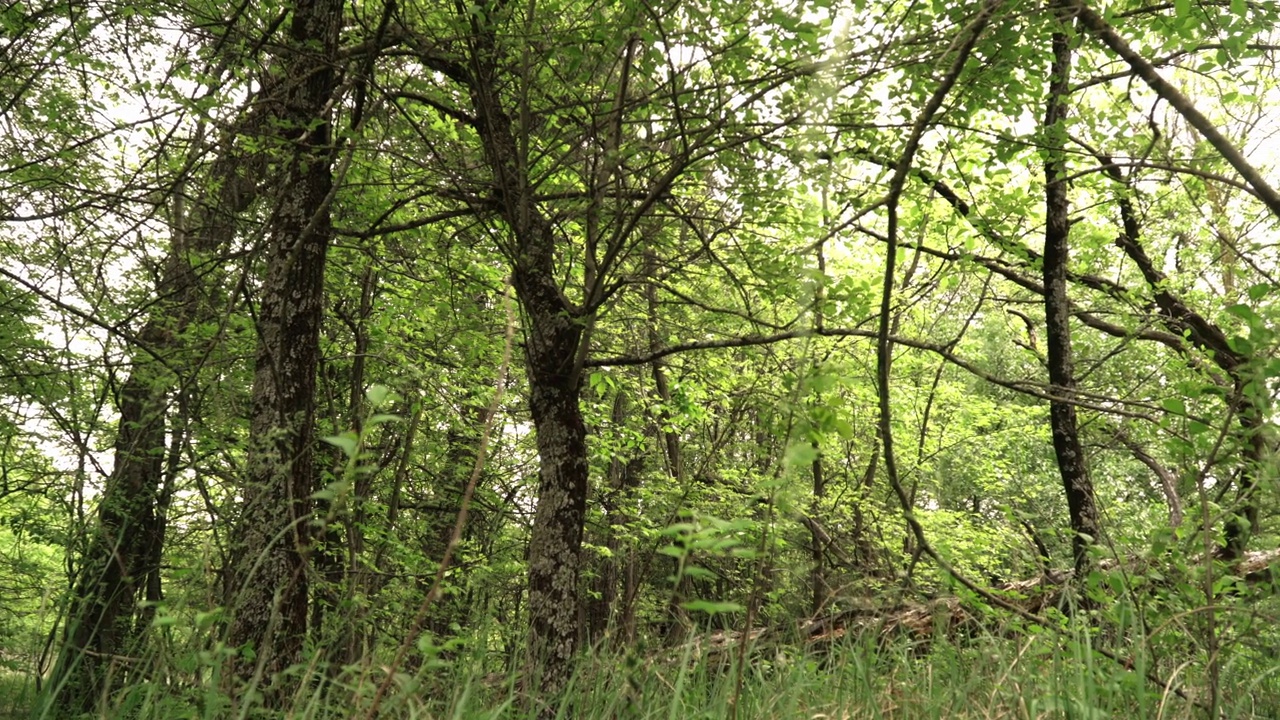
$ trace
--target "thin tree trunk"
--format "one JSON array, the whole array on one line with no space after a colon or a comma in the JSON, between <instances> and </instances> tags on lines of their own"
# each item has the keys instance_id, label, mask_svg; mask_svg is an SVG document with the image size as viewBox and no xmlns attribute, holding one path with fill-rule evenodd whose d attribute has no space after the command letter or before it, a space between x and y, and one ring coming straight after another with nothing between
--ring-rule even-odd
<instances>
[{"instance_id":1,"label":"thin tree trunk","mask_svg":"<svg viewBox=\"0 0 1280 720\"><path fill-rule=\"evenodd\" d=\"M674 426L670 410L673 399L663 358L656 358L649 364L655 391L660 402L658 417L659 432L663 440L663 456L669 476L674 482L676 487L683 488L685 484L684 462L679 434ZM672 572L677 578L667 605L667 612L670 618L670 628L666 639L669 645L675 645L682 641L692 624L688 614L680 604L690 591L690 580L687 575L680 573L682 562L679 558L671 558ZM650 352L655 352L664 345L658 331L658 314L657 287L652 281L645 285L645 294L647 310L647 331ZM657 262L652 252L646 250L644 257L644 271L647 278L655 278L657 274Z\"/></svg>"},{"instance_id":2,"label":"thin tree trunk","mask_svg":"<svg viewBox=\"0 0 1280 720\"><path fill-rule=\"evenodd\" d=\"M423 550L425 557L437 563L442 561L452 539L457 516L461 509L466 488L476 462L484 419L483 405L468 403L459 422L447 430L445 459L433 485L433 505ZM438 642L451 636L454 623L465 622L467 605L455 587L445 587L429 610L425 625ZM428 583L420 586L424 593L429 590Z\"/></svg>"},{"instance_id":3,"label":"thin tree trunk","mask_svg":"<svg viewBox=\"0 0 1280 720\"><path fill-rule=\"evenodd\" d=\"M587 604L585 624L590 642L597 643L604 637L617 611L620 580L628 575L628 569L622 566L622 545L617 532L631 523L632 518L620 508L622 502L639 483L644 464L644 451L636 450L631 458L613 458L610 465L608 486L603 493L601 504L604 512L606 527L602 543L609 553L600 559L595 586L596 597ZM625 428L632 409L625 392L620 390L615 398L611 420L614 428ZM625 632L626 622L624 617L617 625ZM624 590L622 595L624 608L627 597Z\"/></svg>"},{"instance_id":4,"label":"thin tree trunk","mask_svg":"<svg viewBox=\"0 0 1280 720\"><path fill-rule=\"evenodd\" d=\"M815 616L824 610L831 594L826 575L825 559L826 549L830 541L829 536L824 537L820 527L815 523L810 525L812 566L811 571L811 588L812 592L811 611ZM817 455L812 462L813 499L811 511L817 517L822 511L821 503L826 493L826 485L821 456ZM814 441L814 448L816 452L818 443Z\"/></svg>"},{"instance_id":5,"label":"thin tree trunk","mask_svg":"<svg viewBox=\"0 0 1280 720\"><path fill-rule=\"evenodd\" d=\"M299 659L306 628L308 604L307 552L311 494L315 488L314 461L315 392L326 255L332 232L328 203L332 184L329 108L336 85L335 61L344 5L338 0L299 0L293 9L288 49L279 60L287 92L277 120L291 151L275 212L268 222L269 256L259 311L259 337L252 397L251 443L247 461L244 503L233 541L238 561L229 569L228 604L234 611L227 638L232 646L252 648L252 655L241 654L233 664L236 676L271 678Z\"/></svg>"},{"instance_id":6,"label":"thin tree trunk","mask_svg":"<svg viewBox=\"0 0 1280 720\"><path fill-rule=\"evenodd\" d=\"M830 541L829 537L825 539L820 535L820 528L815 521L811 526L811 590L812 594L811 612L815 617L825 608L831 593L826 574L825 558L826 548ZM824 475L820 442L816 436L812 441L814 456L811 466L813 496L810 509L811 514L814 518L823 516L822 502L826 494L826 479ZM824 326L824 315L826 267L824 248L824 242L820 240L815 249L817 270L822 281L815 284L814 299L814 328L820 332ZM822 190L823 226L825 234L829 225L827 191L825 185ZM811 364L817 368L816 357L811 359ZM928 416L926 411L924 425L927 425ZM814 402L820 402L820 397L816 397Z\"/></svg>"},{"instance_id":7,"label":"thin tree trunk","mask_svg":"<svg viewBox=\"0 0 1280 720\"><path fill-rule=\"evenodd\" d=\"M622 650L633 646L636 640L637 626L637 603L641 587L641 567L648 564L641 562L638 551L633 545L627 549L621 571L621 606L618 613L617 628L613 644L614 650ZM645 464L645 450L639 453L632 461L634 468L628 467L624 472L625 491L628 495L640 486ZM651 415L645 412L645 448L651 447L650 443L657 441L659 430ZM620 514L617 519L618 525L628 525L636 519L628 514Z\"/></svg>"},{"instance_id":8,"label":"thin tree trunk","mask_svg":"<svg viewBox=\"0 0 1280 720\"><path fill-rule=\"evenodd\" d=\"M1231 399L1241 428L1241 459L1237 498L1240 515L1227 521L1225 542L1220 552L1225 559L1237 560L1243 556L1249 536L1258 529L1259 514L1255 491L1258 473L1270 451L1260 410L1244 391L1249 381L1245 369L1249 359L1233 349L1221 329L1191 309L1168 289L1167 278L1157 270L1138 240L1138 223L1131 209L1122 201L1126 230L1115 242L1135 263L1152 289L1157 306L1162 310L1165 324L1176 333L1187 333L1192 343L1208 353L1212 361L1231 378L1234 388Z\"/></svg>"},{"instance_id":9,"label":"thin tree trunk","mask_svg":"<svg viewBox=\"0 0 1280 720\"><path fill-rule=\"evenodd\" d=\"M375 473L361 472L354 477L350 503L339 513L333 499L322 501L317 509L320 516L328 519L322 540L315 547L315 568L324 580L313 593L309 629L313 637L324 646L333 673L363 656L367 630L365 620L358 609L363 606L359 598L370 593L373 584L364 561L365 500L370 492ZM354 315L344 314L340 308L335 312L350 331L354 340L349 371L344 379L341 373L331 373L331 389L345 387L347 394L345 417L340 419L336 411L332 412L334 423L344 425L357 435L361 434L366 413L366 364L370 341L367 324L372 313L378 280L372 269L367 266L361 276L359 305ZM328 448L333 452L335 475L344 472L348 458L335 448ZM317 476L317 491L323 489L324 479ZM333 366L329 365L320 371L323 378ZM346 608L331 618L339 608Z\"/></svg>"},{"instance_id":10,"label":"thin tree trunk","mask_svg":"<svg viewBox=\"0 0 1280 720\"><path fill-rule=\"evenodd\" d=\"M99 505L98 524L89 543L76 586L63 646L51 685L59 711L74 714L89 712L108 687L108 675L124 673L125 668L111 668L113 657L128 655L136 638L134 620L139 592L150 572L149 562L157 554L153 546L160 539L156 508L163 467L165 440L165 392L167 383L163 370L146 363L135 369L120 392L120 425L115 446L116 464Z\"/></svg>"},{"instance_id":11,"label":"thin tree trunk","mask_svg":"<svg viewBox=\"0 0 1280 720\"><path fill-rule=\"evenodd\" d=\"M1070 321L1070 305L1067 293L1067 274L1070 221L1066 182L1065 129L1072 57L1066 25L1070 16L1058 5L1056 11L1061 28L1052 34L1053 61L1049 81L1049 95L1043 124L1048 152L1045 164L1046 188L1046 225L1043 267L1049 375L1055 399L1050 402L1050 417L1055 453L1067 501L1073 535L1073 557L1078 574L1081 578L1089 564L1088 546L1099 539L1100 525L1093 488L1079 436L1074 400L1076 386L1073 370Z\"/></svg>"}]
</instances>

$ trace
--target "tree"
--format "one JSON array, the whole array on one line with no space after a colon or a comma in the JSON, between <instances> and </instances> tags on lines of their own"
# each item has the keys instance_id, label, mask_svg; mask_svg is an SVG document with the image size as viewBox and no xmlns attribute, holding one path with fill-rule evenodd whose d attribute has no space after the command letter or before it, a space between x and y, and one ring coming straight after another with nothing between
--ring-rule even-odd
<instances>
[{"instance_id":1,"label":"tree","mask_svg":"<svg viewBox=\"0 0 1280 720\"><path fill-rule=\"evenodd\" d=\"M311 509L316 483L314 464L315 393L326 257L333 233L330 212L334 189L333 168L335 144L330 115L338 83L336 59L344 5L333 0L302 0L293 7L287 41L278 59L279 95L273 99L273 125L280 135L272 148L281 181L266 227L266 268L257 313L258 346L253 385L251 441L246 462L244 501L233 540L236 561L227 574L228 605L234 610L227 637L234 646L249 648L235 669L240 678L273 677L298 660L307 625Z\"/></svg>"},{"instance_id":2,"label":"tree","mask_svg":"<svg viewBox=\"0 0 1280 720\"><path fill-rule=\"evenodd\" d=\"M523 312L525 366L540 461L538 508L530 536L529 583L531 682L555 695L568 682L578 642L579 566L589 484L587 434L580 407L584 367L600 317L624 286L628 264L660 240L663 224L653 218L675 202L675 189L716 146L741 144L762 131L736 127L742 103L725 99L697 108L675 67L653 86L641 67L660 68L666 59L640 37L659 38L676 18L651 14L642 7L623 7L606 14L600 25L558 29L555 18L572 8L483 6L452 18L437 35L417 38L419 61L451 85L401 95L418 99L447 118L478 144L484 170L478 174L470 162L451 167L443 176L461 178L461 188L438 193L458 197L477 215L502 221L492 240L508 267ZM743 90L749 107L794 74L786 69L776 76L749 79ZM566 68L558 65L554 54L584 45L598 49ZM613 23L635 24L636 32L620 37L606 29ZM554 39L546 45L527 41L535 31ZM565 272L575 270L572 289L562 287ZM658 129L664 115L678 119L674 125ZM738 61L732 47L724 49L725 62ZM557 74L564 74L554 88L546 82Z\"/></svg>"},{"instance_id":3,"label":"tree","mask_svg":"<svg viewBox=\"0 0 1280 720\"><path fill-rule=\"evenodd\" d=\"M1047 153L1045 164L1046 223L1042 274L1045 289L1046 345L1049 376L1054 399L1050 400L1050 416L1056 457L1067 501L1073 535L1073 556L1077 572L1083 577L1090 564L1088 546L1100 540L1101 525L1092 483L1079 434L1074 397L1076 384L1071 340L1070 302L1067 293L1070 223L1065 146L1067 134L1067 96L1069 92L1072 62L1071 38L1068 33L1070 13L1059 7L1054 10L1062 26L1051 35L1053 54L1043 128Z\"/></svg>"}]
</instances>

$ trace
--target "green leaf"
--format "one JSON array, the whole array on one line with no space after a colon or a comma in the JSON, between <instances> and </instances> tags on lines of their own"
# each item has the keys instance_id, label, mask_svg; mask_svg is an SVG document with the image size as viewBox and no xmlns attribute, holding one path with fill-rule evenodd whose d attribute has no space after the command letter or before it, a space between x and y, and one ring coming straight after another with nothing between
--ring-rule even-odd
<instances>
[{"instance_id":1,"label":"green leaf","mask_svg":"<svg viewBox=\"0 0 1280 720\"><path fill-rule=\"evenodd\" d=\"M1213 584L1213 588L1214 594L1218 594L1235 589L1238 585L1242 584L1241 578L1231 575L1223 575L1216 579Z\"/></svg>"},{"instance_id":2,"label":"green leaf","mask_svg":"<svg viewBox=\"0 0 1280 720\"><path fill-rule=\"evenodd\" d=\"M851 423L844 419L840 418L835 418L832 423L833 429L842 440L849 440L853 438L854 434L854 429Z\"/></svg>"},{"instance_id":3,"label":"green leaf","mask_svg":"<svg viewBox=\"0 0 1280 720\"><path fill-rule=\"evenodd\" d=\"M818 456L818 450L809 442L795 442L790 445L786 452L784 462L788 467L802 467L807 465L811 465Z\"/></svg>"},{"instance_id":4,"label":"green leaf","mask_svg":"<svg viewBox=\"0 0 1280 720\"><path fill-rule=\"evenodd\" d=\"M713 572L697 565L687 565L683 568L683 572L686 576L699 579L713 579L717 576Z\"/></svg>"},{"instance_id":5,"label":"green leaf","mask_svg":"<svg viewBox=\"0 0 1280 720\"><path fill-rule=\"evenodd\" d=\"M1247 15L1247 5L1246 0L1231 0L1230 5L1231 13L1237 16L1243 18Z\"/></svg>"},{"instance_id":6,"label":"green leaf","mask_svg":"<svg viewBox=\"0 0 1280 720\"><path fill-rule=\"evenodd\" d=\"M392 395L391 389L381 384L376 384L371 386L366 392L366 397L372 407L376 408L382 406Z\"/></svg>"},{"instance_id":7,"label":"green leaf","mask_svg":"<svg viewBox=\"0 0 1280 720\"><path fill-rule=\"evenodd\" d=\"M1107 574L1107 581L1112 591L1118 594L1123 593L1125 589L1124 580L1119 573L1114 572Z\"/></svg>"},{"instance_id":8,"label":"green leaf","mask_svg":"<svg viewBox=\"0 0 1280 720\"><path fill-rule=\"evenodd\" d=\"M695 524L687 522L679 522L672 524L661 530L661 534L666 535L678 535L695 532L698 528Z\"/></svg>"},{"instance_id":9,"label":"green leaf","mask_svg":"<svg viewBox=\"0 0 1280 720\"><path fill-rule=\"evenodd\" d=\"M339 435L327 436L320 438L324 441L339 448L348 458L353 459L357 458L359 441L355 433L349 431Z\"/></svg>"},{"instance_id":10,"label":"green leaf","mask_svg":"<svg viewBox=\"0 0 1280 720\"><path fill-rule=\"evenodd\" d=\"M1166 398L1161 401L1161 405L1167 412L1181 416L1186 415L1187 412L1184 400L1180 398Z\"/></svg>"},{"instance_id":11,"label":"green leaf","mask_svg":"<svg viewBox=\"0 0 1280 720\"><path fill-rule=\"evenodd\" d=\"M1246 304L1236 304L1225 308L1226 312L1251 324L1260 323L1263 321L1253 308Z\"/></svg>"},{"instance_id":12,"label":"green leaf","mask_svg":"<svg viewBox=\"0 0 1280 720\"><path fill-rule=\"evenodd\" d=\"M1253 343L1248 338L1241 336L1234 336L1228 339L1228 345L1233 351L1242 355L1252 355L1255 350Z\"/></svg>"},{"instance_id":13,"label":"green leaf","mask_svg":"<svg viewBox=\"0 0 1280 720\"><path fill-rule=\"evenodd\" d=\"M1250 299L1256 302L1268 295L1272 291L1272 286L1268 283L1260 283L1249 287L1247 292Z\"/></svg>"},{"instance_id":14,"label":"green leaf","mask_svg":"<svg viewBox=\"0 0 1280 720\"><path fill-rule=\"evenodd\" d=\"M205 629L210 627L221 619L223 615L223 608L215 608L209 611L205 611L197 612L195 616L195 623L198 628Z\"/></svg>"},{"instance_id":15,"label":"green leaf","mask_svg":"<svg viewBox=\"0 0 1280 720\"><path fill-rule=\"evenodd\" d=\"M742 611L744 607L739 604L731 602L717 602L705 600L693 600L681 604L681 607L687 610L697 612L704 612L710 614L717 614Z\"/></svg>"}]
</instances>

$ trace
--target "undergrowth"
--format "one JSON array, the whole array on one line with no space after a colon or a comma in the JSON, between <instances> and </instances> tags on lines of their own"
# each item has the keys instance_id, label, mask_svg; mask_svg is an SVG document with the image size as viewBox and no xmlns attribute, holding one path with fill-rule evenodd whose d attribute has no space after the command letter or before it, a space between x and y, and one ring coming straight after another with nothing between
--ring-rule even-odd
<instances>
[{"instance_id":1,"label":"undergrowth","mask_svg":"<svg viewBox=\"0 0 1280 720\"><path fill-rule=\"evenodd\" d=\"M656 651L593 655L583 661L571 689L552 707L521 691L514 673L503 675L487 669L484 657L465 657L414 672L393 672L372 660L343 668L323 668L314 663L298 670L299 689L282 710L263 710L253 692L221 693L211 675L200 686L173 681L177 674L151 673L169 679L138 682L105 700L96 718L152 720L221 720L225 718L287 718L301 720L345 720L367 717L379 684L390 681L375 716L382 719L500 720L555 716L567 720L648 720L794 718L810 720L984 718L1100 720L1104 718L1164 719L1209 717L1200 677L1192 664L1170 668L1163 686L1145 672L1090 653L1086 636L1067 642L1046 634L1015 637L985 636L955 644L941 639L926 647L903 640L888 644L871 633L815 656L781 645L758 646L743 656L732 644L718 655L699 656L694 645ZM1274 668L1227 665L1221 676L1219 718L1280 718L1280 683ZM0 676L0 712L4 718L23 717L16 703L30 700L30 683L18 675ZM43 720L52 716L37 710L30 714Z\"/></svg>"},{"instance_id":2,"label":"undergrowth","mask_svg":"<svg viewBox=\"0 0 1280 720\"><path fill-rule=\"evenodd\" d=\"M29 708L34 701L34 685L31 678L0 667L0 720L14 720L27 717Z\"/></svg>"}]
</instances>

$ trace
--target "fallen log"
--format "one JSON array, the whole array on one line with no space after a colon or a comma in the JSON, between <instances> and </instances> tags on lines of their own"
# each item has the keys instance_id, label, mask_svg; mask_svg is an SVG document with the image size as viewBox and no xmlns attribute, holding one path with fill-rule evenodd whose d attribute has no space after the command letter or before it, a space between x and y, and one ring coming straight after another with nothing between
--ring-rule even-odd
<instances>
[{"instance_id":1,"label":"fallen log","mask_svg":"<svg viewBox=\"0 0 1280 720\"><path fill-rule=\"evenodd\" d=\"M938 628L952 636L962 629L974 630L985 624L982 619L992 612L985 607L967 607L959 597L949 596L916 602L904 601L889 605L877 604L872 600L864 598L848 600L849 608L801 621L798 628L807 645L817 647L837 642L849 634L876 631L882 639L904 636L919 640L930 639ZM1035 578L997 584L990 589L1012 604L1033 615L1039 615L1049 608L1061 606L1074 572L1069 570L1052 571ZM1272 550L1247 552L1233 567L1231 574L1249 585L1272 581L1272 566L1280 562L1280 547ZM1144 571L1148 561L1134 561L1123 564L1131 574ZM1099 562L1101 572L1118 571L1122 565L1114 560Z\"/></svg>"},{"instance_id":2,"label":"fallen log","mask_svg":"<svg viewBox=\"0 0 1280 720\"><path fill-rule=\"evenodd\" d=\"M844 608L800 621L792 628L755 627L745 634L738 630L721 630L694 636L686 647L692 660L727 662L734 658L744 639L755 644L754 657L770 648L780 649L802 645L812 652L822 653L848 636L874 632L881 643L904 637L918 642L923 650L938 632L952 638L971 636L983 628L991 628L992 618L999 615L985 605L968 605L959 597L947 596L918 601L902 600L886 604L874 598L842 598ZM1049 572L1038 577L996 584L991 590L1028 613L1038 615L1063 603L1063 595L1074 575L1071 570ZM1235 564L1232 574L1249 585L1270 581L1273 576L1271 567L1280 561L1280 548L1249 552ZM1131 574L1144 572L1149 561L1134 560L1123 564ZM1121 564L1112 560L1098 563L1102 572L1117 571Z\"/></svg>"}]
</instances>

